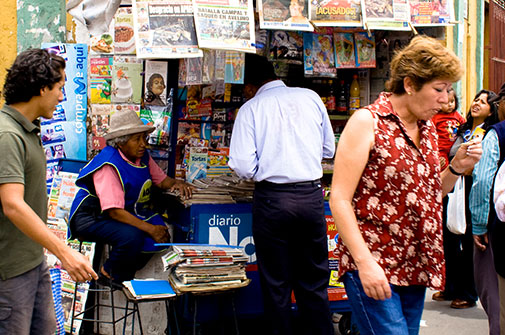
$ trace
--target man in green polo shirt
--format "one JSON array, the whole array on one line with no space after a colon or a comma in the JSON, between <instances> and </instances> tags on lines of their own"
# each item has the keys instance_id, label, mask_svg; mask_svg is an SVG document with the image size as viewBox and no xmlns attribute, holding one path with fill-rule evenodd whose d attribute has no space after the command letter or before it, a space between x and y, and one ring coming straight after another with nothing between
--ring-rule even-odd
<instances>
[{"instance_id":1,"label":"man in green polo shirt","mask_svg":"<svg viewBox=\"0 0 505 335\"><path fill-rule=\"evenodd\" d=\"M44 335L54 334L56 324L50 276L43 252L43 246L57 256L74 281L84 281L98 278L87 259L82 255L67 246L49 231L45 223L47 218L46 161L40 137L39 117L52 118L55 108L63 99L62 89L65 83L65 62L63 58L41 49L30 49L19 54L7 75L4 87L2 92L6 103L0 111L0 303L0 334L23 335L29 334Z\"/></svg>"}]
</instances>

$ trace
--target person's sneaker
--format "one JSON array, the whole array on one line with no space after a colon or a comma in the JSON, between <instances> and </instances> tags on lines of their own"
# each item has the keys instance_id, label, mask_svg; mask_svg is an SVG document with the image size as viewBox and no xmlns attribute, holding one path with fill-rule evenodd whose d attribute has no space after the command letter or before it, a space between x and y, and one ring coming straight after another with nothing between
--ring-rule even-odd
<instances>
[{"instance_id":1,"label":"person's sneaker","mask_svg":"<svg viewBox=\"0 0 505 335\"><path fill-rule=\"evenodd\" d=\"M432 300L439 301L446 301L451 299L448 299L443 291L438 291L440 292L435 292L432 296Z\"/></svg>"},{"instance_id":2,"label":"person's sneaker","mask_svg":"<svg viewBox=\"0 0 505 335\"><path fill-rule=\"evenodd\" d=\"M474 301L468 301L459 299L455 299L451 302L450 306L451 308L458 309L463 309L470 308L476 306L476 302Z\"/></svg>"}]
</instances>

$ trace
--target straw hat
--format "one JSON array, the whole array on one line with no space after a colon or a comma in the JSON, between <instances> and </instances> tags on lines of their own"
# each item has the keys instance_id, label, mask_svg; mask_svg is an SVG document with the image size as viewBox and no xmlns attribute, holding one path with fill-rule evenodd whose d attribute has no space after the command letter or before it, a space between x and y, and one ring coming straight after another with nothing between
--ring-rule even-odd
<instances>
[{"instance_id":1,"label":"straw hat","mask_svg":"<svg viewBox=\"0 0 505 335\"><path fill-rule=\"evenodd\" d=\"M135 111L129 109L125 109L127 110L118 111L113 114L110 119L110 128L108 132L104 137L107 141L108 140L122 136L134 134L143 132L147 132L151 133L156 128L153 126L145 125L140 119Z\"/></svg>"}]
</instances>

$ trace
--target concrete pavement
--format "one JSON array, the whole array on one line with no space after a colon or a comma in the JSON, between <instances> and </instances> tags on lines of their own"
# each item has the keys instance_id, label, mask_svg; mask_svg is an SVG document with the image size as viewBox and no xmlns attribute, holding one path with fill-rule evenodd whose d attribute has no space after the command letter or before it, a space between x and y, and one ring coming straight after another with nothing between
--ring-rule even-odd
<instances>
[{"instance_id":1,"label":"concrete pavement","mask_svg":"<svg viewBox=\"0 0 505 335\"><path fill-rule=\"evenodd\" d=\"M431 299L432 294L436 291L427 290L420 331L420 335L485 335L489 334L489 330L487 316L479 301L476 307L461 310L450 308L450 301L438 302Z\"/></svg>"},{"instance_id":2,"label":"concrete pavement","mask_svg":"<svg viewBox=\"0 0 505 335\"><path fill-rule=\"evenodd\" d=\"M479 301L476 307L461 310L450 308L450 301L439 302L431 300L432 294L436 291L428 290L427 289L424 308L419 335L489 335L489 330L487 316L483 309ZM341 335L336 324L335 322L335 335Z\"/></svg>"}]
</instances>

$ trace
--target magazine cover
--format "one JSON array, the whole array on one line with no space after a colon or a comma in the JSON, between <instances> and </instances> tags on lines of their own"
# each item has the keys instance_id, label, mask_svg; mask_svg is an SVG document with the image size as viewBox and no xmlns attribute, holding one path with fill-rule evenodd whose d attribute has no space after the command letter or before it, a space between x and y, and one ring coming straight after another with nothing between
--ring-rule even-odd
<instances>
[{"instance_id":1,"label":"magazine cover","mask_svg":"<svg viewBox=\"0 0 505 335\"><path fill-rule=\"evenodd\" d=\"M191 0L156 0L152 1L140 0L132 0L134 19L134 26L137 58L179 58L202 57L202 52L198 47L197 39L193 16L193 5Z\"/></svg>"},{"instance_id":2,"label":"magazine cover","mask_svg":"<svg viewBox=\"0 0 505 335\"><path fill-rule=\"evenodd\" d=\"M305 76L336 77L337 69L336 71L335 63L333 41L333 35L330 29L326 28L320 28L317 33L304 33L304 70Z\"/></svg>"},{"instance_id":3,"label":"magazine cover","mask_svg":"<svg viewBox=\"0 0 505 335\"><path fill-rule=\"evenodd\" d=\"M244 84L245 53L234 51L226 51L225 68L225 83L238 84Z\"/></svg>"},{"instance_id":4,"label":"magazine cover","mask_svg":"<svg viewBox=\"0 0 505 335\"><path fill-rule=\"evenodd\" d=\"M165 106L146 105L146 108L140 109L140 117L144 124L153 125L156 129L151 133L149 134L148 143L155 145L169 145L169 138L171 122L172 112L173 89L171 89Z\"/></svg>"},{"instance_id":5,"label":"magazine cover","mask_svg":"<svg viewBox=\"0 0 505 335\"><path fill-rule=\"evenodd\" d=\"M353 33L343 33L335 32L334 35L335 60L337 68L352 68L356 67L355 53L354 46L354 37Z\"/></svg>"},{"instance_id":6,"label":"magazine cover","mask_svg":"<svg viewBox=\"0 0 505 335\"><path fill-rule=\"evenodd\" d=\"M116 12L114 19L114 46L113 46L115 54L135 54L136 48L135 40L134 35L134 27L132 7L120 7Z\"/></svg>"},{"instance_id":7,"label":"magazine cover","mask_svg":"<svg viewBox=\"0 0 505 335\"><path fill-rule=\"evenodd\" d=\"M89 74L90 96L90 102L93 104L111 104L111 95L112 75L112 71L113 57L101 57L91 56L90 59Z\"/></svg>"},{"instance_id":8,"label":"magazine cover","mask_svg":"<svg viewBox=\"0 0 505 335\"><path fill-rule=\"evenodd\" d=\"M208 152L207 154L208 149L205 147L190 147L189 152L189 158L186 176L186 181L191 182L198 179L206 178L207 174L207 166Z\"/></svg>"},{"instance_id":9,"label":"magazine cover","mask_svg":"<svg viewBox=\"0 0 505 335\"><path fill-rule=\"evenodd\" d=\"M47 160L46 166L46 182L47 192L49 196L49 194L52 186L54 175L55 177L58 170L58 160Z\"/></svg>"},{"instance_id":10,"label":"magazine cover","mask_svg":"<svg viewBox=\"0 0 505 335\"><path fill-rule=\"evenodd\" d=\"M208 149L208 164L207 177L216 177L225 174L230 175L232 170L228 167L229 155L229 148L219 148L215 149Z\"/></svg>"},{"instance_id":11,"label":"magazine cover","mask_svg":"<svg viewBox=\"0 0 505 335\"><path fill-rule=\"evenodd\" d=\"M314 0L309 2L309 18L312 23L317 26L328 26L359 27L363 26L361 19L361 0Z\"/></svg>"},{"instance_id":12,"label":"magazine cover","mask_svg":"<svg viewBox=\"0 0 505 335\"><path fill-rule=\"evenodd\" d=\"M411 30L409 23L410 21L408 0L384 0L379 1L375 0L363 0L363 11L362 9L363 20L367 25L369 29L388 30Z\"/></svg>"},{"instance_id":13,"label":"magazine cover","mask_svg":"<svg viewBox=\"0 0 505 335\"><path fill-rule=\"evenodd\" d=\"M114 20L112 20L108 28L108 30L99 32L99 33L90 35L89 46L90 44L90 54L114 54Z\"/></svg>"},{"instance_id":14,"label":"magazine cover","mask_svg":"<svg viewBox=\"0 0 505 335\"><path fill-rule=\"evenodd\" d=\"M354 32L356 59L357 67L362 68L375 68L376 66L375 41L375 38L373 33L369 36L367 32Z\"/></svg>"},{"instance_id":15,"label":"magazine cover","mask_svg":"<svg viewBox=\"0 0 505 335\"><path fill-rule=\"evenodd\" d=\"M215 70L214 74L216 82L217 81L223 81L223 85L224 83L225 75L226 55L226 51L222 50L216 50L215 53Z\"/></svg>"},{"instance_id":16,"label":"magazine cover","mask_svg":"<svg viewBox=\"0 0 505 335\"><path fill-rule=\"evenodd\" d=\"M259 16L260 26L261 29L273 29L305 31L314 31L314 28L310 22L308 14L309 0L259 0L257 3Z\"/></svg>"},{"instance_id":17,"label":"magazine cover","mask_svg":"<svg viewBox=\"0 0 505 335\"><path fill-rule=\"evenodd\" d=\"M271 32L270 37L268 57L271 61L277 60L295 64L303 64L303 33L295 31L290 31L278 30Z\"/></svg>"},{"instance_id":18,"label":"magazine cover","mask_svg":"<svg viewBox=\"0 0 505 335\"><path fill-rule=\"evenodd\" d=\"M179 64L179 76L178 80L179 86L198 85L203 84L203 75L202 71L203 65L202 66L203 58L186 58L184 59L180 59Z\"/></svg>"},{"instance_id":19,"label":"magazine cover","mask_svg":"<svg viewBox=\"0 0 505 335\"><path fill-rule=\"evenodd\" d=\"M454 21L454 4L453 0L425 0L421 1L417 0L409 0L410 7L411 23L418 26L429 25L427 26L440 25L446 25Z\"/></svg>"},{"instance_id":20,"label":"magazine cover","mask_svg":"<svg viewBox=\"0 0 505 335\"><path fill-rule=\"evenodd\" d=\"M106 105L93 104L91 107L91 126L92 146L90 149L90 157L93 157L101 151L106 145L106 141L104 137L108 131L110 127L110 117L112 110L112 105Z\"/></svg>"},{"instance_id":21,"label":"magazine cover","mask_svg":"<svg viewBox=\"0 0 505 335\"><path fill-rule=\"evenodd\" d=\"M199 48L206 48L231 50L256 53L255 40L253 6L253 0L224 0L220 1L206 0L193 0L194 18Z\"/></svg>"},{"instance_id":22,"label":"magazine cover","mask_svg":"<svg viewBox=\"0 0 505 335\"><path fill-rule=\"evenodd\" d=\"M201 126L199 123L183 122L178 123L177 144L186 144L193 138L199 139L200 137Z\"/></svg>"},{"instance_id":23,"label":"magazine cover","mask_svg":"<svg viewBox=\"0 0 505 335\"><path fill-rule=\"evenodd\" d=\"M216 50L209 49L205 49L203 52L202 76L202 82L205 84L211 84L214 82L215 78L216 55Z\"/></svg>"},{"instance_id":24,"label":"magazine cover","mask_svg":"<svg viewBox=\"0 0 505 335\"><path fill-rule=\"evenodd\" d=\"M111 99L112 103L140 104L141 100L142 86L142 79L143 81L142 73L143 69L142 66L142 61L134 57L124 58L119 58L114 55L114 60L112 78L112 95Z\"/></svg>"},{"instance_id":25,"label":"magazine cover","mask_svg":"<svg viewBox=\"0 0 505 335\"><path fill-rule=\"evenodd\" d=\"M69 172L59 171L57 178L53 178L53 187L50 193L50 203L54 205L56 202L56 208L52 211L54 215L50 218L64 219L67 223L71 205L75 196L77 192L77 187L75 184L78 174Z\"/></svg>"},{"instance_id":26,"label":"magazine cover","mask_svg":"<svg viewBox=\"0 0 505 335\"><path fill-rule=\"evenodd\" d=\"M226 140L226 132L225 125L221 123L213 123L211 129L211 139L210 146L215 149L221 147L225 146Z\"/></svg>"},{"instance_id":27,"label":"magazine cover","mask_svg":"<svg viewBox=\"0 0 505 335\"><path fill-rule=\"evenodd\" d=\"M165 107L167 104L167 85L168 63L165 61L161 61L145 60L145 67L144 76L145 80L144 91L144 104L147 106L156 106Z\"/></svg>"}]
</instances>

